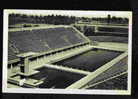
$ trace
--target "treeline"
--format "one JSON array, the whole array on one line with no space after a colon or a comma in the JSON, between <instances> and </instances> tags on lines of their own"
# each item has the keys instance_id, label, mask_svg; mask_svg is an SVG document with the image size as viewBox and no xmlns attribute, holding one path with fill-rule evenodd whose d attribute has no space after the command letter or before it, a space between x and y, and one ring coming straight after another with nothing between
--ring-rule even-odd
<instances>
[{"instance_id":1,"label":"treeline","mask_svg":"<svg viewBox=\"0 0 138 99\"><path fill-rule=\"evenodd\" d=\"M119 24L128 24L129 19L124 17L125 18L113 16L108 15L107 17L96 17L88 18L82 17L80 21L77 22L80 23L88 23L86 22L91 23L95 23L93 24L102 23L106 23Z\"/></svg>"},{"instance_id":2,"label":"treeline","mask_svg":"<svg viewBox=\"0 0 138 99\"><path fill-rule=\"evenodd\" d=\"M48 24L61 25L59 24L67 25L77 23L91 23L95 24L100 23L111 23L124 24L128 24L128 18L117 17L109 15L108 16L104 18L96 17L89 18L85 17L81 17L69 16L53 15L41 16L42 15L38 16L34 15L18 14L16 14L12 13L14 14L9 14L9 23L10 25L14 24L23 23L41 24Z\"/></svg>"},{"instance_id":3,"label":"treeline","mask_svg":"<svg viewBox=\"0 0 138 99\"><path fill-rule=\"evenodd\" d=\"M114 17L106 18L92 18L93 21L105 22L109 23L113 23L124 24L128 24L128 20L129 22L128 18L125 18L113 16Z\"/></svg>"},{"instance_id":4,"label":"treeline","mask_svg":"<svg viewBox=\"0 0 138 99\"><path fill-rule=\"evenodd\" d=\"M41 24L51 24L58 25L62 24L67 25L72 24L76 22L76 17L72 16L67 16L55 15L41 16L28 15L22 14L10 14L9 17L9 22L10 26L11 24L26 23Z\"/></svg>"}]
</instances>

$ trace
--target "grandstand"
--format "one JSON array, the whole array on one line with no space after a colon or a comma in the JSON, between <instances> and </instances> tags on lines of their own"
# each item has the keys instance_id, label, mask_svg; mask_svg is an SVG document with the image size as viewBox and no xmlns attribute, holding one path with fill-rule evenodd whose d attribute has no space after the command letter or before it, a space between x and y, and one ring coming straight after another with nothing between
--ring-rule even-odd
<instances>
[{"instance_id":1,"label":"grandstand","mask_svg":"<svg viewBox=\"0 0 138 99\"><path fill-rule=\"evenodd\" d=\"M23 28L15 28L9 29L8 56L8 87L10 88L12 84L20 87L31 88L63 88L70 89L74 88L81 89L86 88L84 89L94 88L97 84L97 83L125 72L127 72L127 50L127 46L117 45L115 49L113 44L108 45L104 43L100 43L96 44L96 43L90 40L82 33L75 28L71 26L64 26L60 25L58 26L29 27ZM27 79L22 86L20 83L23 79ZM81 83L83 80L84 82L78 86L75 84ZM100 70L99 74L98 75L97 70ZM122 62L125 57L126 60ZM92 76L96 74L98 76ZM88 78L89 80L84 81ZM102 70L101 68L106 68ZM118 66L122 66L121 68ZM125 30L120 30L123 31Z\"/></svg>"},{"instance_id":2,"label":"grandstand","mask_svg":"<svg viewBox=\"0 0 138 99\"><path fill-rule=\"evenodd\" d=\"M40 52L38 53L46 51L53 50L60 48L62 48L67 46L76 45L74 44L89 42L81 35L76 35L75 30L72 28L71 27L65 28L57 27L59 28L41 29L28 30L22 31L15 31L9 32L9 42L10 40L9 45L10 45L12 41L12 46L13 45L18 49L20 53L31 52L29 51L36 52Z\"/></svg>"},{"instance_id":3,"label":"grandstand","mask_svg":"<svg viewBox=\"0 0 138 99\"><path fill-rule=\"evenodd\" d=\"M98 84L94 86L89 87L88 89L100 89L98 88L102 89L111 90L109 89L117 90L121 90L119 89L124 90L124 89L127 90L127 83L123 83L126 82L127 82L127 74L126 73L121 75L124 75L122 76L118 76L108 80L109 81L103 82L105 83Z\"/></svg>"}]
</instances>

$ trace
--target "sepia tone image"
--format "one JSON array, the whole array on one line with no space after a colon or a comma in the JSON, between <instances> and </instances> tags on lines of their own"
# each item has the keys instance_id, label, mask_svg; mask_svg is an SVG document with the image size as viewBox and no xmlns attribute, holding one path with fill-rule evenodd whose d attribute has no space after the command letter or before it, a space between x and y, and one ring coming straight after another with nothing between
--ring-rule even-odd
<instances>
[{"instance_id":1,"label":"sepia tone image","mask_svg":"<svg viewBox=\"0 0 138 99\"><path fill-rule=\"evenodd\" d=\"M5 67L3 64L4 81L3 81L6 88L11 90L12 88L17 89L61 89L68 90L72 89L87 90L110 90L112 91L116 90L129 91L130 95L131 80L130 76L131 72L131 64L129 63L131 47L130 30L131 25L130 20L131 12L109 12L103 11L99 12L91 11L85 11L47 10L5 10L8 12L7 17L7 32L7 50L4 51L8 53L3 56L7 55L7 62Z\"/></svg>"}]
</instances>

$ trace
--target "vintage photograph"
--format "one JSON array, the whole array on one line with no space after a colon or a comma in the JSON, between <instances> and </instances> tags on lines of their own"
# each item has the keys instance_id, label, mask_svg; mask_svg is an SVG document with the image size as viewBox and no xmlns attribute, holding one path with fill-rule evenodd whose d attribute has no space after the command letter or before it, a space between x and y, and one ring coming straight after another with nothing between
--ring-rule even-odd
<instances>
[{"instance_id":1,"label":"vintage photograph","mask_svg":"<svg viewBox=\"0 0 138 99\"><path fill-rule=\"evenodd\" d=\"M51 93L92 94L112 94L131 95L131 72L132 64L131 66L132 34L132 12L128 11L101 11L61 10L33 10L5 9L4 11L3 24L4 22L3 41L3 79L2 83L3 87L3 92L22 93Z\"/></svg>"}]
</instances>

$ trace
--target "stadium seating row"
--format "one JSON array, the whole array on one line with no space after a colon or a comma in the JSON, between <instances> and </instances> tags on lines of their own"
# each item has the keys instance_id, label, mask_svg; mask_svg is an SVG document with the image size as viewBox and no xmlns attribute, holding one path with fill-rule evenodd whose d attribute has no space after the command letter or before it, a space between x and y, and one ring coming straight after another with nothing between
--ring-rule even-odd
<instances>
[{"instance_id":1,"label":"stadium seating row","mask_svg":"<svg viewBox=\"0 0 138 99\"><path fill-rule=\"evenodd\" d=\"M122 75L113 79L107 81L99 84L95 86L88 88L91 89L109 89L112 90L110 89L115 90L113 89L118 90L125 90L123 89L127 90L127 74L123 75Z\"/></svg>"},{"instance_id":2,"label":"stadium seating row","mask_svg":"<svg viewBox=\"0 0 138 99\"><path fill-rule=\"evenodd\" d=\"M16 59L18 57L16 55L10 47L8 49L8 60Z\"/></svg>"},{"instance_id":3,"label":"stadium seating row","mask_svg":"<svg viewBox=\"0 0 138 99\"><path fill-rule=\"evenodd\" d=\"M119 62L112 67L106 71L102 73L97 77L90 82L90 84L93 84L97 82L102 81L114 76L123 72L126 72L127 70L127 64L124 62L121 61Z\"/></svg>"},{"instance_id":4,"label":"stadium seating row","mask_svg":"<svg viewBox=\"0 0 138 99\"><path fill-rule=\"evenodd\" d=\"M76 32L73 28L69 27L68 28L62 27L59 27L55 28L39 29L28 30L20 31L13 31L15 32L11 31L9 33L9 39L10 43L12 42L17 49L18 49L20 53L31 52L42 52L56 49L80 43L86 42L86 40L83 36ZM10 50L11 52L10 48L9 51L9 56L13 56L13 54L10 54L11 53ZM11 58L13 57L9 58L9 59L13 59Z\"/></svg>"}]
</instances>

